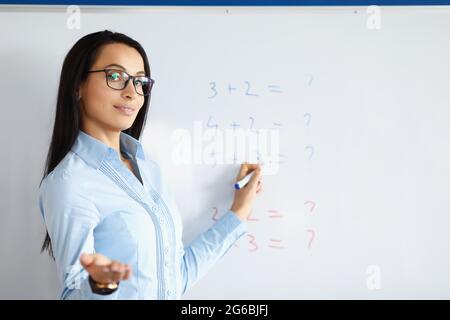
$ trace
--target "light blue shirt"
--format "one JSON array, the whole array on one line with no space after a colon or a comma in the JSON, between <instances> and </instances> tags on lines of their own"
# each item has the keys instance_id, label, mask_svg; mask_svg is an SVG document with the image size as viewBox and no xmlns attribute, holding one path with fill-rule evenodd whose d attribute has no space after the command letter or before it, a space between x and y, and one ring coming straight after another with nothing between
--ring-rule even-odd
<instances>
[{"instance_id":1,"label":"light blue shirt","mask_svg":"<svg viewBox=\"0 0 450 320\"><path fill-rule=\"evenodd\" d=\"M188 246L184 247L182 241L182 223L178 209L173 197L161 174L160 168L143 149L139 141L122 132L120 136L120 148L133 162L143 183L123 164L117 151L80 130L77 139L72 149L42 183L39 190L39 208L51 239L61 288L61 299L178 299L218 261L246 231L245 224L232 211L228 211L209 229L200 235ZM104 296L93 293L89 287L88 274L81 266L79 260L81 254L94 252L131 265L133 274L129 280L121 281L118 290L111 294Z\"/></svg>"}]
</instances>

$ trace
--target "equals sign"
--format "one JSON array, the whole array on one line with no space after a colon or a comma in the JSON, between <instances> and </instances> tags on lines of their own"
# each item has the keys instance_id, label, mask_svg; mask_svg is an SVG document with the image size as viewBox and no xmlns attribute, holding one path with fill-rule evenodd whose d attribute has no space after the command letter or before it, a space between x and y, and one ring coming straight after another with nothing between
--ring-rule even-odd
<instances>
[{"instance_id":1,"label":"equals sign","mask_svg":"<svg viewBox=\"0 0 450 320\"><path fill-rule=\"evenodd\" d=\"M282 241L283 240L271 239L270 238L270 242L269 247L273 248L280 249L284 248L281 243Z\"/></svg>"},{"instance_id":2,"label":"equals sign","mask_svg":"<svg viewBox=\"0 0 450 320\"><path fill-rule=\"evenodd\" d=\"M283 218L283 216L279 211L275 210L269 210L266 212L269 212L269 218Z\"/></svg>"},{"instance_id":3,"label":"equals sign","mask_svg":"<svg viewBox=\"0 0 450 320\"><path fill-rule=\"evenodd\" d=\"M279 154L278 157L279 158L275 161L272 161L272 163L275 163L282 164L286 163L285 158L286 160L287 156L283 154Z\"/></svg>"},{"instance_id":4,"label":"equals sign","mask_svg":"<svg viewBox=\"0 0 450 320\"><path fill-rule=\"evenodd\" d=\"M285 158L286 160L287 156L283 154L279 154L280 161L278 162L281 164L285 163Z\"/></svg>"},{"instance_id":5,"label":"equals sign","mask_svg":"<svg viewBox=\"0 0 450 320\"><path fill-rule=\"evenodd\" d=\"M277 129L280 129L283 125L281 123L277 122L273 122L273 126Z\"/></svg>"},{"instance_id":6,"label":"equals sign","mask_svg":"<svg viewBox=\"0 0 450 320\"><path fill-rule=\"evenodd\" d=\"M279 85L269 85L268 87L271 92L282 93L282 90L281 90Z\"/></svg>"}]
</instances>

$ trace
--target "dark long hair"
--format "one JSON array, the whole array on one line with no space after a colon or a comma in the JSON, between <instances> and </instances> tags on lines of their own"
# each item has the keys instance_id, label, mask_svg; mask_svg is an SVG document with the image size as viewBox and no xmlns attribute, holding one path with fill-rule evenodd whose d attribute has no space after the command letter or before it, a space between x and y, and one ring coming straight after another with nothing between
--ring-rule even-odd
<instances>
[{"instance_id":1,"label":"dark long hair","mask_svg":"<svg viewBox=\"0 0 450 320\"><path fill-rule=\"evenodd\" d=\"M77 41L67 54L64 60L61 73L57 99L55 119L52 137L47 156L43 175L40 185L48 174L52 172L55 168L71 149L75 142L80 128L81 123L79 106L78 91L82 82L86 79L88 70L93 66L102 46L113 43L122 43L134 48L139 52L143 59L146 74L150 76L150 69L147 56L142 46L135 40L123 34L106 30L86 35ZM150 95L145 96L144 103L131 127L123 131L135 138L139 139L144 128L150 99ZM48 251L49 255L54 259L51 241L48 230L40 252Z\"/></svg>"}]
</instances>

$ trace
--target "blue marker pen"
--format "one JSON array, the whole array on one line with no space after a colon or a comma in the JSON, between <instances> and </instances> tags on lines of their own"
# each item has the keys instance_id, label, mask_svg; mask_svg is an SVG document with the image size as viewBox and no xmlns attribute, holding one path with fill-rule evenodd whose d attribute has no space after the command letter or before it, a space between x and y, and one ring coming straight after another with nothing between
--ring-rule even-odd
<instances>
[{"instance_id":1,"label":"blue marker pen","mask_svg":"<svg viewBox=\"0 0 450 320\"><path fill-rule=\"evenodd\" d=\"M249 182L255 171L253 171L247 175L242 179L236 183L235 184L235 189L240 189L244 187Z\"/></svg>"}]
</instances>

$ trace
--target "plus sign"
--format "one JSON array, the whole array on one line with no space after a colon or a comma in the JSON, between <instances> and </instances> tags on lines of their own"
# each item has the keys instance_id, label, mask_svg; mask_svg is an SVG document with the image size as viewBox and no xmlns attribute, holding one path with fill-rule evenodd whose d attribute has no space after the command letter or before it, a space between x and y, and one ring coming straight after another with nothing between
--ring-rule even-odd
<instances>
[{"instance_id":1,"label":"plus sign","mask_svg":"<svg viewBox=\"0 0 450 320\"><path fill-rule=\"evenodd\" d=\"M236 90L236 88L231 86L229 83L228 88L229 93L230 95L232 91L235 90Z\"/></svg>"},{"instance_id":2,"label":"plus sign","mask_svg":"<svg viewBox=\"0 0 450 320\"><path fill-rule=\"evenodd\" d=\"M234 121L232 125L231 126L233 127L233 131L235 131L236 127L237 127L241 126Z\"/></svg>"}]
</instances>

